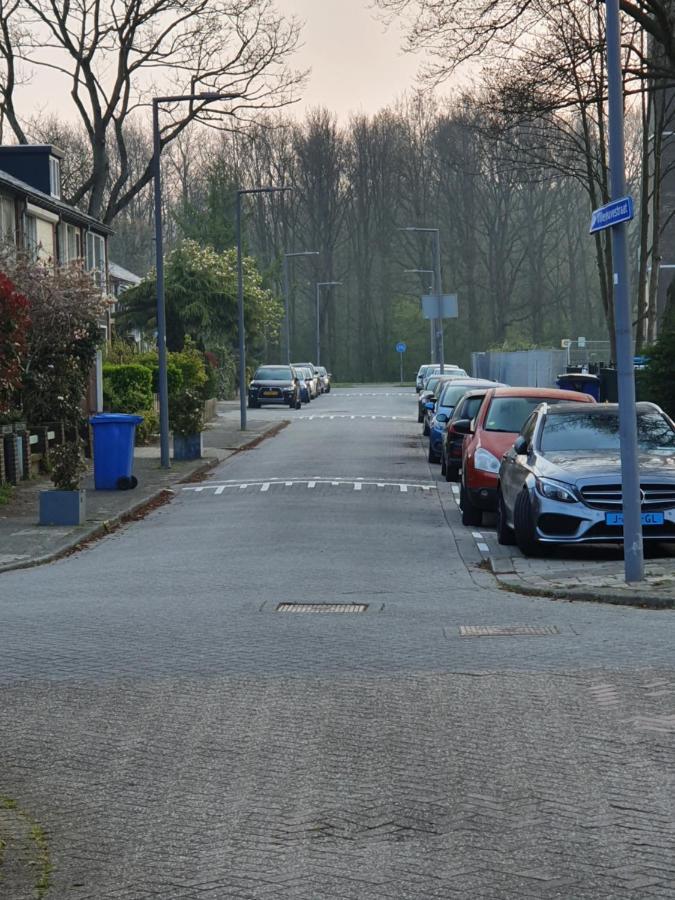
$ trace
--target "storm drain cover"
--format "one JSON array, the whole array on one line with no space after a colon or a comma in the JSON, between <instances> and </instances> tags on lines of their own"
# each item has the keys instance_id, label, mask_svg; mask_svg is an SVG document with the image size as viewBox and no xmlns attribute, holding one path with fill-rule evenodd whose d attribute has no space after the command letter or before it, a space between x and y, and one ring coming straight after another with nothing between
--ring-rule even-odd
<instances>
[{"instance_id":1,"label":"storm drain cover","mask_svg":"<svg viewBox=\"0 0 675 900\"><path fill-rule=\"evenodd\" d=\"M280 612L295 613L364 613L368 608L368 604L344 603L303 603L283 602L278 604L276 611Z\"/></svg>"},{"instance_id":2,"label":"storm drain cover","mask_svg":"<svg viewBox=\"0 0 675 900\"><path fill-rule=\"evenodd\" d=\"M519 625L507 626L499 625L495 626L487 625L464 625L459 627L460 636L472 637L489 636L541 636L556 635L560 633L556 626L535 626Z\"/></svg>"}]
</instances>

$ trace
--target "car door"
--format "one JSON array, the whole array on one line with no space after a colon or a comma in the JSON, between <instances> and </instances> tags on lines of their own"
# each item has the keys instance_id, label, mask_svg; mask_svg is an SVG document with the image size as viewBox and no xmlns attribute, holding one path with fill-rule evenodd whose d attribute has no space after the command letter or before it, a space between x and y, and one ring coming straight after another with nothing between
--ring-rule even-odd
<instances>
[{"instance_id":1,"label":"car door","mask_svg":"<svg viewBox=\"0 0 675 900\"><path fill-rule=\"evenodd\" d=\"M503 456L500 472L500 488L507 508L513 509L516 497L522 488L529 472L528 455L517 453L513 445ZM530 447L534 437L537 420L537 413L533 412L526 422L518 438L522 437Z\"/></svg>"}]
</instances>

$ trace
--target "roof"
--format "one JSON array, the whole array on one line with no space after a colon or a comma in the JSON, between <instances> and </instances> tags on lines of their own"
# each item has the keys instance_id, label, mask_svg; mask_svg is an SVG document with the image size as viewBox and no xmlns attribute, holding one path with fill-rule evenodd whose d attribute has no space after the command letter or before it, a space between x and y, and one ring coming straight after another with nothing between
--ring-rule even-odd
<instances>
[{"instance_id":1,"label":"roof","mask_svg":"<svg viewBox=\"0 0 675 900\"><path fill-rule=\"evenodd\" d=\"M590 410L587 403L567 403L562 405L555 405L550 408L548 413L558 415L567 415L582 412L597 415L608 415L616 416L619 411L619 403L606 403L596 404ZM656 404L645 401L636 403L636 413L643 413L661 411Z\"/></svg>"},{"instance_id":2,"label":"roof","mask_svg":"<svg viewBox=\"0 0 675 900\"><path fill-rule=\"evenodd\" d=\"M61 200L45 193L18 179L4 171L0 171L0 188L6 187L15 192L25 196L36 205L104 234L109 235L113 233L113 229L103 223Z\"/></svg>"},{"instance_id":3,"label":"roof","mask_svg":"<svg viewBox=\"0 0 675 900\"><path fill-rule=\"evenodd\" d=\"M109 266L109 275L116 279L135 285L139 284L142 280L142 278L114 262L110 261Z\"/></svg>"},{"instance_id":4,"label":"roof","mask_svg":"<svg viewBox=\"0 0 675 900\"><path fill-rule=\"evenodd\" d=\"M548 399L578 401L582 403L595 402L591 396L580 392L553 388L519 387L502 387L494 389L493 396L498 397L521 398L541 398L542 402Z\"/></svg>"}]
</instances>

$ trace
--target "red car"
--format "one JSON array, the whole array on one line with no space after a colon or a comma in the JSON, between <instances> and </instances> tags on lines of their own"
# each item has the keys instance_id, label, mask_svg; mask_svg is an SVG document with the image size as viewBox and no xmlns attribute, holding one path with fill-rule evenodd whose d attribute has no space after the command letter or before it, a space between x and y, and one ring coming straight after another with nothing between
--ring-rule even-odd
<instances>
[{"instance_id":1,"label":"red car","mask_svg":"<svg viewBox=\"0 0 675 900\"><path fill-rule=\"evenodd\" d=\"M483 512L496 510L498 475L502 457L510 449L532 411L542 402L596 402L590 395L573 391L543 388L503 388L489 389L473 422L468 419L454 423L454 431L467 434L463 447L460 501L463 525L481 525Z\"/></svg>"}]
</instances>

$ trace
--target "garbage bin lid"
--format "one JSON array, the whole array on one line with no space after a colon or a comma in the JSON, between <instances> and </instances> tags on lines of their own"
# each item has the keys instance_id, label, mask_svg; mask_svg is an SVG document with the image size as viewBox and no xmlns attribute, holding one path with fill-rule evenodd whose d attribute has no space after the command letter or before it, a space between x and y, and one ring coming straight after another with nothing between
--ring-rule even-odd
<instances>
[{"instance_id":1,"label":"garbage bin lid","mask_svg":"<svg viewBox=\"0 0 675 900\"><path fill-rule=\"evenodd\" d=\"M135 414L111 413L100 413L89 418L92 425L123 424L121 423L137 425L143 422L143 417Z\"/></svg>"},{"instance_id":2,"label":"garbage bin lid","mask_svg":"<svg viewBox=\"0 0 675 900\"><path fill-rule=\"evenodd\" d=\"M565 373L558 375L558 381L572 381L577 382L581 381L594 382L600 381L597 375L585 373Z\"/></svg>"}]
</instances>

